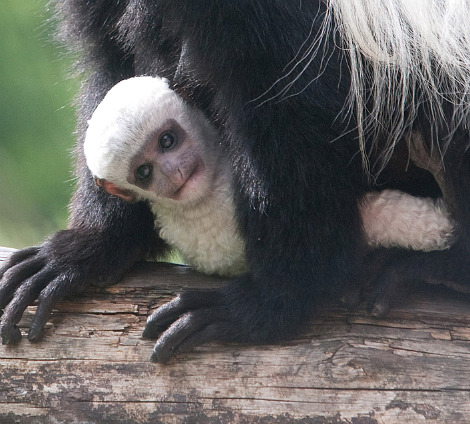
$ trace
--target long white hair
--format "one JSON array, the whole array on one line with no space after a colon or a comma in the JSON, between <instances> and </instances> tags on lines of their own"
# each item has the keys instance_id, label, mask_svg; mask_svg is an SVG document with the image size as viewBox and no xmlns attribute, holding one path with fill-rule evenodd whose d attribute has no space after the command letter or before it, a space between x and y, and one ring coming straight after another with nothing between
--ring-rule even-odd
<instances>
[{"instance_id":1,"label":"long white hair","mask_svg":"<svg viewBox=\"0 0 470 424\"><path fill-rule=\"evenodd\" d=\"M409 129L416 117L418 104L427 103L430 122L448 128L448 139L441 143L441 149L449 141L456 127L468 128L470 96L470 2L466 0L325 0L328 7L323 28L330 31L333 26L339 31L345 53L349 56L351 75L351 86L348 107L355 108L362 150L364 154L364 133L373 136L385 127L389 130L387 147L383 153L384 164L392 153L394 145ZM453 105L453 116L445 120L443 108L444 101Z\"/></svg>"}]
</instances>

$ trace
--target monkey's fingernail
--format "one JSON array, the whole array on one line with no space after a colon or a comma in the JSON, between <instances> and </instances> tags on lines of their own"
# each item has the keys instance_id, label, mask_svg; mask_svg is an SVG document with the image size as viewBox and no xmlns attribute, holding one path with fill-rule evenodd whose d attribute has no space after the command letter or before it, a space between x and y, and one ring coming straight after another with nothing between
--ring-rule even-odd
<instances>
[{"instance_id":1,"label":"monkey's fingernail","mask_svg":"<svg viewBox=\"0 0 470 424\"><path fill-rule=\"evenodd\" d=\"M44 332L44 327L42 326L36 326L32 325L28 333L28 340L32 342L38 341L41 339L42 339Z\"/></svg>"},{"instance_id":2,"label":"monkey's fingernail","mask_svg":"<svg viewBox=\"0 0 470 424\"><path fill-rule=\"evenodd\" d=\"M2 344L5 345L17 344L21 339L22 335L21 336L21 332L19 329L16 325L5 325L1 327L1 332Z\"/></svg>"}]
</instances>

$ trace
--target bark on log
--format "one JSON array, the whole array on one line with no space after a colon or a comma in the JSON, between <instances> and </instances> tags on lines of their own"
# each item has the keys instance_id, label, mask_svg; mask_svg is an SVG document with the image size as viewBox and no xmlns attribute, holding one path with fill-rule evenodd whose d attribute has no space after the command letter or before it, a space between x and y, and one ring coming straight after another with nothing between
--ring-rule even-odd
<instances>
[{"instance_id":1,"label":"bark on log","mask_svg":"<svg viewBox=\"0 0 470 424\"><path fill-rule=\"evenodd\" d=\"M120 284L103 289L95 289L60 304L53 314L42 342L31 344L25 338L18 346L0 346L0 423L114 423L196 423L325 424L470 423L470 299L439 288L424 288L397 305L384 320L372 319L363 309L352 313L337 305L332 305L306 326L300 338L278 345L260 346L208 344L189 354L179 356L166 365L149 363L153 343L140 337L148 312L168 300L184 286L220 284L218 280L200 275L182 266L146 263L138 266ZM32 305L20 325L24 331L28 328L34 309ZM0 250L0 258L8 253L7 249Z\"/></svg>"}]
</instances>

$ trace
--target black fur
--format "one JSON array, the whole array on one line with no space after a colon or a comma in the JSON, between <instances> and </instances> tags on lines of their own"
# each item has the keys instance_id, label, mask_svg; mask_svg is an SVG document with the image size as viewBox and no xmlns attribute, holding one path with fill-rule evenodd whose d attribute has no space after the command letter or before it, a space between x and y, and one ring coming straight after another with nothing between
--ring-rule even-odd
<instances>
[{"instance_id":1,"label":"black fur","mask_svg":"<svg viewBox=\"0 0 470 424\"><path fill-rule=\"evenodd\" d=\"M178 92L204 110L217 124L234 167L236 204L240 228L245 237L250 273L232 281L224 288L212 292L188 291L160 309L151 318L144 333L145 337L159 337L152 359L165 363L173 354L209 340L271 342L292 336L307 317L329 296L336 296L366 250L362 236L357 201L372 186L363 170L353 117L341 119L349 88L348 66L332 30L321 41L316 59L302 72L295 62L309 47L320 28L325 7L322 2L285 0L259 1L210 0L203 2L192 0L56 0L64 24L65 41L80 51L80 65L87 75L81 98L77 160L78 188L72 201L70 228L55 235L37 250L17 254L5 268L0 293L0 306L7 305L2 320L1 333L4 343L17 342L18 336L17 323L27 305L39 296L39 307L29 338L38 339L53 304L64 295L84 288L92 279L114 280L150 251L162 254L166 247L155 237L152 220L144 204L128 205L99 193L85 165L81 145L86 121L106 92L121 79L143 74L167 77ZM449 172L449 184L455 185L457 196L468 193L470 178L466 157L459 168ZM461 223L468 222L469 204L465 199L455 212ZM299 77L285 96L281 93L288 83ZM462 224L464 239L468 239L468 224ZM407 186L406 172L405 177L400 187ZM465 173L460 179L460 167Z\"/></svg>"}]
</instances>

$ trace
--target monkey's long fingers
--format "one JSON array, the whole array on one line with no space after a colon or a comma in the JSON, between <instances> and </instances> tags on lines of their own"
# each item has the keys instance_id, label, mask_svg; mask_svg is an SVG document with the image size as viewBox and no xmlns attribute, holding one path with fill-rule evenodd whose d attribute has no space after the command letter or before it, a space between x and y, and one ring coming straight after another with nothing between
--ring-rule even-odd
<instances>
[{"instance_id":1,"label":"monkey's long fingers","mask_svg":"<svg viewBox=\"0 0 470 424\"><path fill-rule=\"evenodd\" d=\"M38 298L38 305L32 324L28 333L28 339L31 341L37 341L41 339L44 331L44 327L48 320L54 305L61 299L73 291L76 292L76 287L74 287L74 282L82 276L75 271L70 270L70 271L61 274L46 286L41 292Z\"/></svg>"},{"instance_id":2,"label":"monkey's long fingers","mask_svg":"<svg viewBox=\"0 0 470 424\"><path fill-rule=\"evenodd\" d=\"M15 252L11 254L0 269L0 280L6 272L7 271L14 266L32 256L36 255L39 251L39 247L30 247Z\"/></svg>"},{"instance_id":3,"label":"monkey's long fingers","mask_svg":"<svg viewBox=\"0 0 470 424\"><path fill-rule=\"evenodd\" d=\"M154 350L151 357L151 361L165 364L174 354L185 352L190 350L194 347L201 344L206 343L214 339L218 334L218 326L213 324L214 318L214 309L209 309L192 312L188 312L177 320L164 332L155 345Z\"/></svg>"},{"instance_id":4,"label":"monkey's long fingers","mask_svg":"<svg viewBox=\"0 0 470 424\"><path fill-rule=\"evenodd\" d=\"M221 303L220 291L202 289L200 290L194 289L183 292L171 301L161 306L150 315L143 333L144 338L154 339L171 324L184 314L192 310L210 307Z\"/></svg>"},{"instance_id":5,"label":"monkey's long fingers","mask_svg":"<svg viewBox=\"0 0 470 424\"><path fill-rule=\"evenodd\" d=\"M185 338L177 347L170 352L172 354L177 354L186 353L192 351L196 347L215 340L222 340L221 333L223 330L219 322L216 324L211 324L207 325L199 331L192 334ZM162 349L161 345L158 350ZM154 354L152 354L151 360L152 359Z\"/></svg>"},{"instance_id":6,"label":"monkey's long fingers","mask_svg":"<svg viewBox=\"0 0 470 424\"><path fill-rule=\"evenodd\" d=\"M33 253L26 255L22 255L19 257L14 258L13 263L9 263L2 274L3 278L0 282L0 308L4 308L11 300L18 287L22 285L24 281L30 278L39 272L44 267L44 261L40 258L34 257L36 256L30 257ZM18 253L24 253L22 251Z\"/></svg>"},{"instance_id":7,"label":"monkey's long fingers","mask_svg":"<svg viewBox=\"0 0 470 424\"><path fill-rule=\"evenodd\" d=\"M172 323L183 313L189 310L183 306L181 296L179 295L171 301L163 305L156 310L148 317L146 325L142 335L143 338L154 339Z\"/></svg>"},{"instance_id":8,"label":"monkey's long fingers","mask_svg":"<svg viewBox=\"0 0 470 424\"><path fill-rule=\"evenodd\" d=\"M21 338L21 333L17 326L25 310L38 296L41 291L49 282L53 277L52 272L46 269L45 269L25 281L16 291L11 301L5 309L0 324L0 334L2 338L2 344L16 344Z\"/></svg>"}]
</instances>

